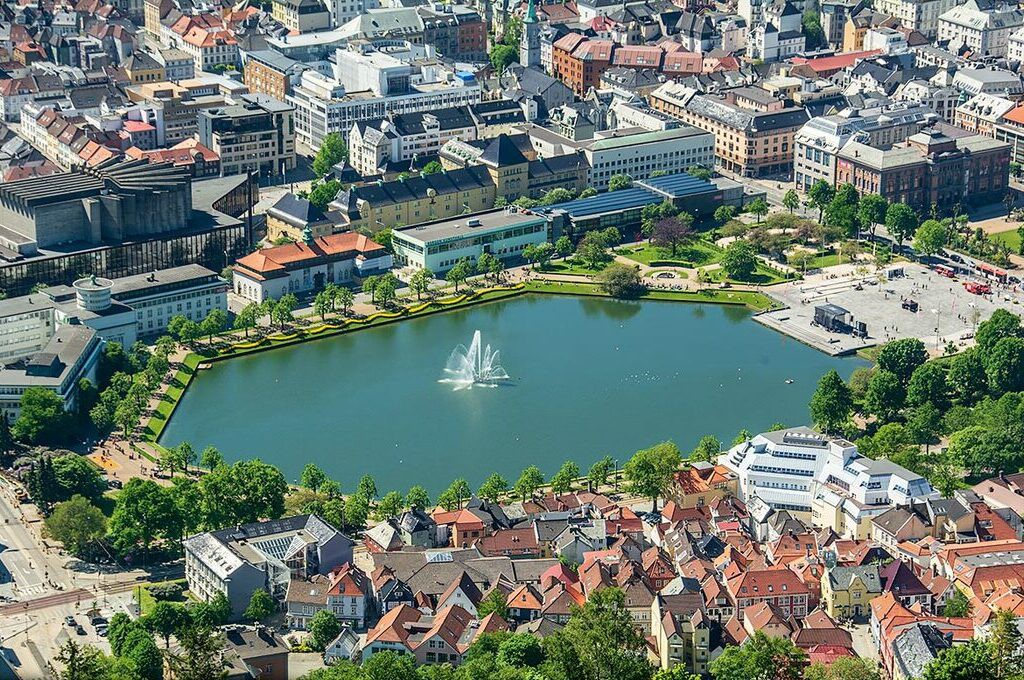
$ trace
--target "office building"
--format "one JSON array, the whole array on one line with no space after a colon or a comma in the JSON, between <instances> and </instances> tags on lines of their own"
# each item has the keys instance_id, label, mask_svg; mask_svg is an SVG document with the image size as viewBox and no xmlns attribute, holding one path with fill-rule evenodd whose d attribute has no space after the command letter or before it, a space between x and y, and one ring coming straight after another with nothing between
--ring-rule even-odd
<instances>
[{"instance_id":1,"label":"office building","mask_svg":"<svg viewBox=\"0 0 1024 680\"><path fill-rule=\"evenodd\" d=\"M232 175L250 172L272 175L285 173L295 167L295 140L294 107L267 95L256 94L239 96L240 103L201 111L198 121L197 137L201 143L219 155L221 175Z\"/></svg>"}]
</instances>

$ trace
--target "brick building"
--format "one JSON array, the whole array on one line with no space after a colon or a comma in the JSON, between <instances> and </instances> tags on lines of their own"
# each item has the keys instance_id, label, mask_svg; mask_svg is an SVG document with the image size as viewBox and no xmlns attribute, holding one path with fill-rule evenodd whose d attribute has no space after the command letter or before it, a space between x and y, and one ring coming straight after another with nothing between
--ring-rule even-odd
<instances>
[{"instance_id":1,"label":"brick building","mask_svg":"<svg viewBox=\"0 0 1024 680\"><path fill-rule=\"evenodd\" d=\"M862 193L878 193L891 202L903 202L922 212L927 212L935 204L940 211L947 211L957 203L981 205L1002 201L1007 189L1009 176L1010 145L980 134L954 138L932 127L909 137L906 143L893 146L887 149L877 149L855 141L848 142L837 155L836 184L851 183Z\"/></svg>"}]
</instances>

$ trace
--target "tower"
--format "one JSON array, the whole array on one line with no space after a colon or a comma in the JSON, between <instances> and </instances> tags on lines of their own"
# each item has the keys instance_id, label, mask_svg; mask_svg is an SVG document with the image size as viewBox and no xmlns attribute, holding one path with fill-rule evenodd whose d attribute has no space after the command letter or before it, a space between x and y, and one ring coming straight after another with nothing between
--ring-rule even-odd
<instances>
[{"instance_id":1,"label":"tower","mask_svg":"<svg viewBox=\"0 0 1024 680\"><path fill-rule=\"evenodd\" d=\"M534 0L529 0L527 11L522 23L522 30L519 60L521 65L530 68L540 68L541 64L540 35L540 27L537 17Z\"/></svg>"}]
</instances>

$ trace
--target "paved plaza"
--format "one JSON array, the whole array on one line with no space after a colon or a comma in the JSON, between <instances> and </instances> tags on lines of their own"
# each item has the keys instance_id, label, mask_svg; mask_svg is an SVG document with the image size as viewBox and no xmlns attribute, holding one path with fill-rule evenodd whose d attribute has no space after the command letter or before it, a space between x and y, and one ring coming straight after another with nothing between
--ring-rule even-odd
<instances>
[{"instance_id":1,"label":"paved plaza","mask_svg":"<svg viewBox=\"0 0 1024 680\"><path fill-rule=\"evenodd\" d=\"M877 273L857 274L851 267L837 274L835 268L830 275L817 275L804 280L772 287L767 292L787 308L756 316L758 321L832 355L848 354L862 348L901 338L914 337L921 339L930 350L942 349L948 341L965 345L973 335L977 323L988 318L997 308L1008 308L1020 314L1024 296L1018 289L994 288L992 295L975 295L965 290L962 277L954 280L943 277L917 263L900 263ZM828 303L837 305L849 311L855 320L867 323L868 338L859 338L846 334L834 333L812 323L816 306ZM905 298L918 302L918 312L913 312L901 307ZM888 278L886 272L901 268L905 275Z\"/></svg>"}]
</instances>

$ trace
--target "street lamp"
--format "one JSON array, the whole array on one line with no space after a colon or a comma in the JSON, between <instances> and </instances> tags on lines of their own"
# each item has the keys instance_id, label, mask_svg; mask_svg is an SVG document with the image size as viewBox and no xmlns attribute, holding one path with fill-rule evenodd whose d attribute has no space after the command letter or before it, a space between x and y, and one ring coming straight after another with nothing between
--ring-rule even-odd
<instances>
[{"instance_id":1,"label":"street lamp","mask_svg":"<svg viewBox=\"0 0 1024 680\"><path fill-rule=\"evenodd\" d=\"M936 316L936 324L935 329L936 337L935 344L937 350L940 342L940 331L941 311L938 309L932 309L932 311Z\"/></svg>"}]
</instances>

